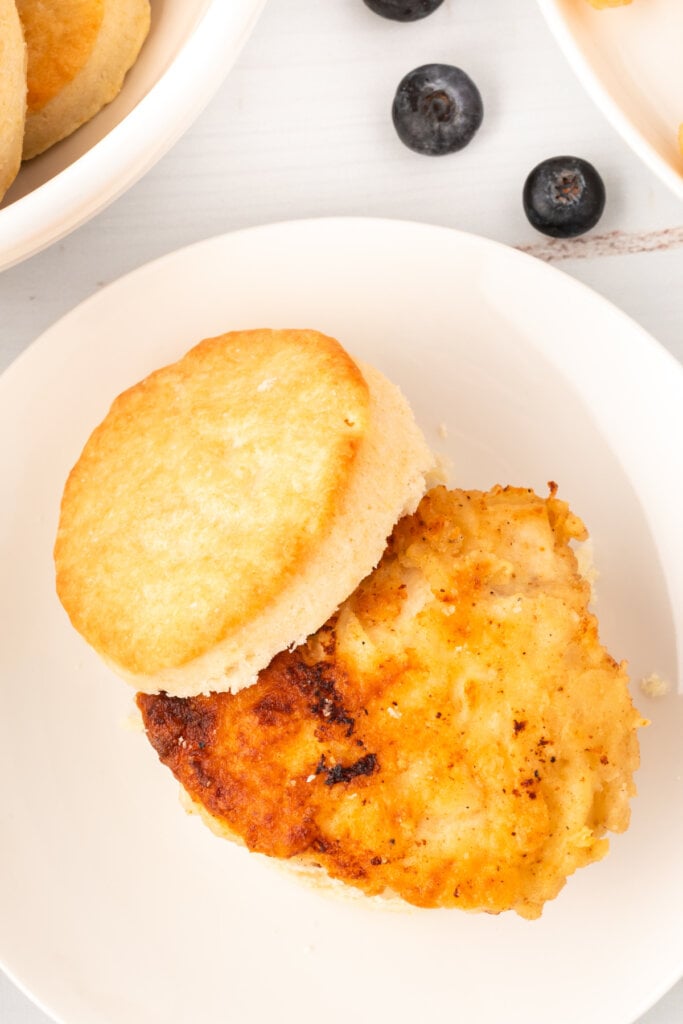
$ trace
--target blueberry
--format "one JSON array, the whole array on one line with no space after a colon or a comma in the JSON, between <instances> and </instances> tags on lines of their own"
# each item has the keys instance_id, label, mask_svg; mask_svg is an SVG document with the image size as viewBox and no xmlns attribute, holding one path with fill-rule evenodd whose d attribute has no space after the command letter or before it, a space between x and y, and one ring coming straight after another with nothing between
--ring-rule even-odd
<instances>
[{"instance_id":1,"label":"blueberry","mask_svg":"<svg viewBox=\"0 0 683 1024\"><path fill-rule=\"evenodd\" d=\"M560 156L543 161L531 171L526 181L523 192L524 210L529 221L537 230L552 237L567 238L578 236L591 229L598 223L605 207L605 187L600 175L589 162L576 157Z\"/></svg>"},{"instance_id":2,"label":"blueberry","mask_svg":"<svg viewBox=\"0 0 683 1024\"><path fill-rule=\"evenodd\" d=\"M435 156L456 152L468 145L481 125L483 118L483 103L478 89L466 73L457 67L441 64L429 64L414 69L403 78L397 89L392 108L393 123L402 142L418 153Z\"/></svg>"},{"instance_id":3,"label":"blueberry","mask_svg":"<svg viewBox=\"0 0 683 1024\"><path fill-rule=\"evenodd\" d=\"M374 12L388 19L404 22L414 21L425 17L434 12L444 0L364 0L367 6Z\"/></svg>"}]
</instances>

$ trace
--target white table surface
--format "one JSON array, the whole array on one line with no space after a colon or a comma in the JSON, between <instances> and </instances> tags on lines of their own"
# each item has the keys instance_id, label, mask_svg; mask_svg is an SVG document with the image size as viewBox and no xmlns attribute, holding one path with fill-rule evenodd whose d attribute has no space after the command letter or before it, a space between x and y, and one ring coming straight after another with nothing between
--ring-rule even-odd
<instances>
[{"instance_id":1,"label":"white table surface","mask_svg":"<svg viewBox=\"0 0 683 1024\"><path fill-rule=\"evenodd\" d=\"M358 0L271 0L239 61L215 100L172 152L118 202L67 239L0 276L0 371L59 316L112 280L159 255L214 234L260 223L326 215L361 215L402 218L456 227L530 249L541 258L552 260L624 309L683 362L683 206L645 169L595 109L558 50L532 0L447 0L435 16L404 26L376 17ZM388 116L395 86L408 69L433 60L462 65L478 83L486 104L485 124L471 147L454 157L431 159L415 155L399 144ZM567 152L588 158L602 171L609 199L603 221L586 241L555 247L529 228L519 200L525 175L542 158ZM0 1023L43 1024L49 1019L0 974ZM641 1019L642 1024L679 1024L683 1019L683 981Z\"/></svg>"}]
</instances>

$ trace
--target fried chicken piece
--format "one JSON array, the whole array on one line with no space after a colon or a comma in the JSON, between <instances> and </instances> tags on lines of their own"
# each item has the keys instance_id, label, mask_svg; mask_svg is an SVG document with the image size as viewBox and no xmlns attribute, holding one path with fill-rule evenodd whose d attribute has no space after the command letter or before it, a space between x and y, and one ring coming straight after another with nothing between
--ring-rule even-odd
<instances>
[{"instance_id":1,"label":"fried chicken piece","mask_svg":"<svg viewBox=\"0 0 683 1024\"><path fill-rule=\"evenodd\" d=\"M606 830L625 831L639 756L636 729L643 722L631 704L626 672L600 644L596 618L587 610L591 587L580 575L569 541L586 537L583 525L553 493L546 500L525 489L495 487L490 493L435 488L426 495L415 514L398 522L381 563L327 623L303 645L277 656L253 686L242 691L183 699L159 695L137 696L151 744L213 827L262 853L317 868L372 895L397 896L420 907L453 907L497 913L511 908L527 918L536 918L574 870L606 855Z\"/></svg>"}]
</instances>

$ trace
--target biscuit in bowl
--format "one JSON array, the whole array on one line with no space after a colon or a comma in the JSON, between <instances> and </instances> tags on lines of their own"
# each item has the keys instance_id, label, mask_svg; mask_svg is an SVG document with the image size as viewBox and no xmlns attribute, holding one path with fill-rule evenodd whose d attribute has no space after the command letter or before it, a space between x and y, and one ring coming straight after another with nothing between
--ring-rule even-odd
<instances>
[{"instance_id":1,"label":"biscuit in bowl","mask_svg":"<svg viewBox=\"0 0 683 1024\"><path fill-rule=\"evenodd\" d=\"M15 178L20 166L24 134L26 107L26 49L20 21L14 0L0 0L0 117L0 201Z\"/></svg>"},{"instance_id":2,"label":"biscuit in bowl","mask_svg":"<svg viewBox=\"0 0 683 1024\"><path fill-rule=\"evenodd\" d=\"M135 61L149 30L151 14L149 0L16 0L28 50L28 83L27 112L22 159L31 159L70 134L96 114L120 92L126 74Z\"/></svg>"},{"instance_id":3,"label":"biscuit in bowl","mask_svg":"<svg viewBox=\"0 0 683 1024\"><path fill-rule=\"evenodd\" d=\"M317 629L379 561L395 522L419 503L433 458L402 394L376 370L356 364L337 341L314 331L260 330L231 333L203 341L175 364L159 370L117 398L101 425L94 431L66 483L55 551L58 594L75 627L109 664L139 690L184 695L239 688L252 682L273 656Z\"/></svg>"}]
</instances>

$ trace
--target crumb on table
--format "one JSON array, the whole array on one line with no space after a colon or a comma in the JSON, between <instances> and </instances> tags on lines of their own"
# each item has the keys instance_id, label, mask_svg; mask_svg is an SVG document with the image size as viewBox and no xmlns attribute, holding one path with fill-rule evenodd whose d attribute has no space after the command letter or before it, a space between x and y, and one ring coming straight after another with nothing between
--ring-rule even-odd
<instances>
[{"instance_id":1,"label":"crumb on table","mask_svg":"<svg viewBox=\"0 0 683 1024\"><path fill-rule=\"evenodd\" d=\"M655 698L664 696L669 692L670 688L669 682L661 677L658 673L654 672L640 681L640 689L647 696Z\"/></svg>"}]
</instances>

